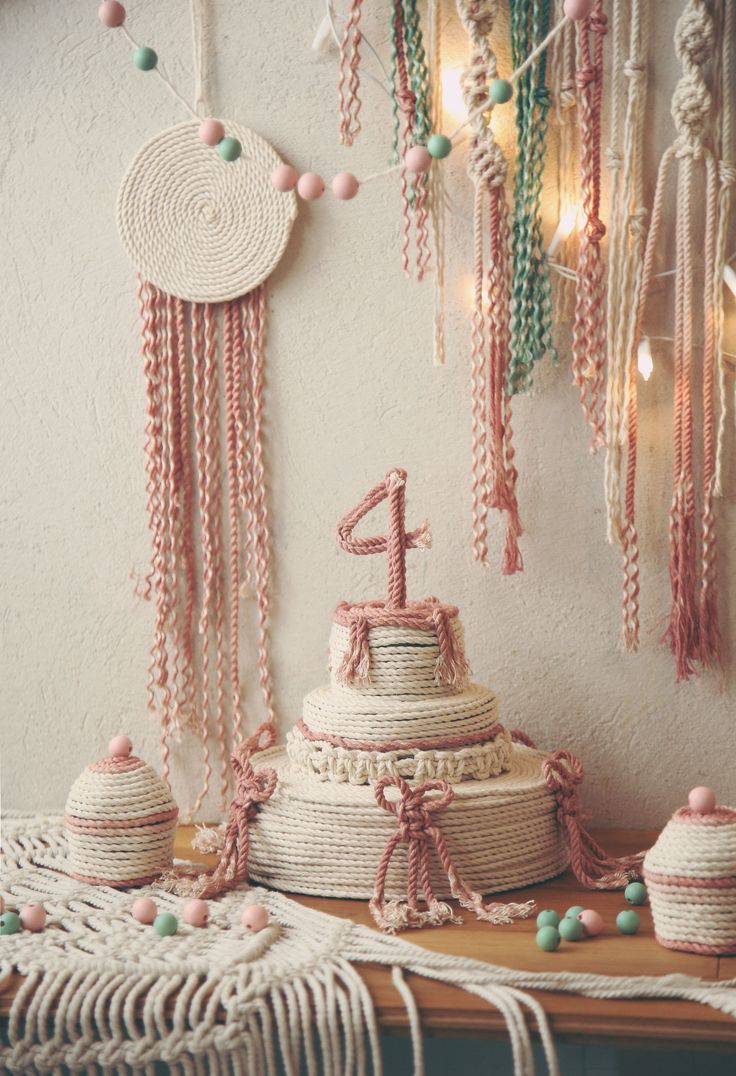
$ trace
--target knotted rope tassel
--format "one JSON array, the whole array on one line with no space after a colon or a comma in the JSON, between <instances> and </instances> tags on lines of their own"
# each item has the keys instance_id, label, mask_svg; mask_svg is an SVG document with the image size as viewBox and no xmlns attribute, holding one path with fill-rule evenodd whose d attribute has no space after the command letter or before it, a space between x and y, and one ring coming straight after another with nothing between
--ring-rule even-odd
<instances>
[{"instance_id":1,"label":"knotted rope tassel","mask_svg":"<svg viewBox=\"0 0 736 1076\"><path fill-rule=\"evenodd\" d=\"M573 327L573 379L578 388L583 412L593 431L592 451L596 451L604 442L605 285L601 246L606 229L600 218L601 171L601 111L603 80L603 41L607 25L602 0L594 0L592 15L578 23L578 47L579 65L576 77L578 88L578 107L580 123L580 186L585 221L580 238L577 268L577 289Z\"/></svg>"},{"instance_id":2,"label":"knotted rope tassel","mask_svg":"<svg viewBox=\"0 0 736 1076\"><path fill-rule=\"evenodd\" d=\"M488 560L488 537L487 518L489 506L506 513L506 533L501 572L509 575L524 568L518 541L522 533L516 493L517 472L514 462L509 384L511 305L511 257L508 208L504 188L509 165L491 130L490 111L473 116L467 169L474 186L473 230L474 234L474 299L471 334L471 409L472 453L471 476L473 557L484 566ZM470 61L462 77L463 99L470 116L487 100L488 85L497 75L497 63L489 39L498 11L497 0L457 0L457 10L471 43ZM489 246L487 269L484 257L484 209L487 205ZM487 297L487 310L484 303L484 290Z\"/></svg>"},{"instance_id":3,"label":"knotted rope tassel","mask_svg":"<svg viewBox=\"0 0 736 1076\"><path fill-rule=\"evenodd\" d=\"M192 877L183 877L175 872L162 881L163 887L180 893L206 899L230 890L246 882L248 877L249 827L257 815L259 807L273 795L277 784L277 774L268 766L255 771L251 761L251 755L255 749L271 746L274 739L273 729L266 722L248 740L241 743L230 757L235 778L235 787L224 832L220 861L212 871ZM265 741L261 745L260 740L265 734Z\"/></svg>"},{"instance_id":4,"label":"knotted rope tassel","mask_svg":"<svg viewBox=\"0 0 736 1076\"><path fill-rule=\"evenodd\" d=\"M374 895L369 906L376 924L390 934L408 928L463 922L447 903L436 898L430 879L430 846L434 846L443 870L448 878L453 896L465 908L474 912L478 918L496 924L508 922L531 915L535 908L533 900L522 904L483 903L482 896L468 888L458 873L440 828L432 818L455 798L452 786L441 780L428 781L413 788L401 777L384 777L376 783L374 790L378 806L396 816L399 830L389 838L377 870ZM386 877L393 853L400 843L406 843L408 851L407 901L385 901ZM399 793L399 799L388 799L384 792L389 785L395 786ZM420 886L426 909L419 907ZM428 792L439 791L440 797L427 798Z\"/></svg>"},{"instance_id":5,"label":"knotted rope tassel","mask_svg":"<svg viewBox=\"0 0 736 1076\"><path fill-rule=\"evenodd\" d=\"M575 755L565 750L558 750L544 760L542 765L543 773L547 785L554 794L558 805L557 816L566 837L570 852L572 870L577 880L590 889L614 889L623 888L632 880L640 878L644 852L621 858L610 857L580 823L580 806L578 790L584 778L582 765Z\"/></svg>"}]
</instances>

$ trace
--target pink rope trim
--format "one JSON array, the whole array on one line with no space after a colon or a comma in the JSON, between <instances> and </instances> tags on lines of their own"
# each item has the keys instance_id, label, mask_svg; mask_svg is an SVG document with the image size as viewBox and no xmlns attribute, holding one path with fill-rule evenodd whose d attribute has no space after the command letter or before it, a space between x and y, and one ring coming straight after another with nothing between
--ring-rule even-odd
<instances>
[{"instance_id":1,"label":"pink rope trim","mask_svg":"<svg viewBox=\"0 0 736 1076\"><path fill-rule=\"evenodd\" d=\"M124 758L116 756L107 756L87 766L86 769L91 772L118 773L125 773L134 771L143 767L145 764L141 759L136 756L131 755Z\"/></svg>"},{"instance_id":2,"label":"pink rope trim","mask_svg":"<svg viewBox=\"0 0 736 1076\"><path fill-rule=\"evenodd\" d=\"M64 820L66 827L76 832L83 833L97 833L107 831L123 831L142 826L158 826L162 823L167 823L175 820L179 813L178 808L174 808L168 811L157 814L146 815L130 819L95 819L81 818L65 813Z\"/></svg>"},{"instance_id":3,"label":"pink rope trim","mask_svg":"<svg viewBox=\"0 0 736 1076\"><path fill-rule=\"evenodd\" d=\"M304 738L312 742L321 742L351 750L380 751L378 752L397 751L442 750L490 742L505 731L504 726L498 723L478 732L452 736L447 736L417 740L406 740L370 741L356 740L317 731L310 728L302 717L294 725Z\"/></svg>"},{"instance_id":4,"label":"pink rope trim","mask_svg":"<svg viewBox=\"0 0 736 1076\"><path fill-rule=\"evenodd\" d=\"M643 875L645 881L649 884L665 887L692 888L708 890L731 889L736 889L736 877L727 877L709 878L701 877L697 878L658 874L649 870L644 870Z\"/></svg>"},{"instance_id":5,"label":"pink rope trim","mask_svg":"<svg viewBox=\"0 0 736 1076\"><path fill-rule=\"evenodd\" d=\"M719 945L708 945L692 941L687 941L673 940L664 938L655 931L655 938L660 945L669 949L689 952L704 955L725 955L736 954L736 939L726 941Z\"/></svg>"},{"instance_id":6,"label":"pink rope trim","mask_svg":"<svg viewBox=\"0 0 736 1076\"><path fill-rule=\"evenodd\" d=\"M431 883L429 851L433 845L442 868L448 878L453 896L465 908L474 912L478 918L494 923L509 922L516 918L526 918L534 911L534 901L521 904L484 903L482 897L467 886L459 874L440 828L433 816L448 806L454 797L454 790L446 781L434 780L412 787L400 777L386 777L379 780L373 788L378 806L396 816L399 831L389 837L377 869L374 894L369 904L372 916L379 927L391 933L406 928L462 922L448 904L437 899ZM394 852L401 842L408 846L407 902L385 901L385 888L388 869ZM390 786L397 787L399 799L388 800L384 791ZM422 910L419 905L420 888L426 908ZM440 792L438 797L428 798L429 792Z\"/></svg>"},{"instance_id":7,"label":"pink rope trim","mask_svg":"<svg viewBox=\"0 0 736 1076\"><path fill-rule=\"evenodd\" d=\"M640 878L644 852L620 858L610 857L580 823L580 806L578 789L583 780L583 768L577 757L567 750L559 750L543 760L542 772L548 787L554 794L558 805L557 816L567 840L570 852L572 870L577 880L590 889L613 889L624 888L631 880Z\"/></svg>"},{"instance_id":8,"label":"pink rope trim","mask_svg":"<svg viewBox=\"0 0 736 1076\"><path fill-rule=\"evenodd\" d=\"M86 884L105 886L118 889L131 888L136 888L152 884L159 879L160 875L152 875L124 880L115 880L83 875L74 872L70 872L70 876Z\"/></svg>"}]
</instances>

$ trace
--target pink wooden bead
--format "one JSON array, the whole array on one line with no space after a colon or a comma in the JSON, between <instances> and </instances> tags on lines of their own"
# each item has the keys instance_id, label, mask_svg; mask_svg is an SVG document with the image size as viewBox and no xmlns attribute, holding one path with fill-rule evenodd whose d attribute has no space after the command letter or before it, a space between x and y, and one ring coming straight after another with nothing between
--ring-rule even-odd
<instances>
[{"instance_id":1,"label":"pink wooden bead","mask_svg":"<svg viewBox=\"0 0 736 1076\"><path fill-rule=\"evenodd\" d=\"M409 148L406 153L404 158L404 162L408 170L415 173L423 173L429 170L432 163L432 158L425 146L416 145Z\"/></svg>"},{"instance_id":2,"label":"pink wooden bead","mask_svg":"<svg viewBox=\"0 0 736 1076\"><path fill-rule=\"evenodd\" d=\"M209 918L209 908L207 902L201 899L193 899L186 903L183 910L183 917L185 922L191 926L200 928L208 926Z\"/></svg>"},{"instance_id":3,"label":"pink wooden bead","mask_svg":"<svg viewBox=\"0 0 736 1076\"><path fill-rule=\"evenodd\" d=\"M254 933L258 932L265 928L269 922L269 915L267 910L263 906L256 904L245 906L242 915L242 922L244 927Z\"/></svg>"},{"instance_id":4,"label":"pink wooden bead","mask_svg":"<svg viewBox=\"0 0 736 1076\"><path fill-rule=\"evenodd\" d=\"M597 911L590 909L586 909L577 915L577 919L582 923L586 936L596 936L602 933L604 924L602 917Z\"/></svg>"},{"instance_id":5,"label":"pink wooden bead","mask_svg":"<svg viewBox=\"0 0 736 1076\"><path fill-rule=\"evenodd\" d=\"M103 25L109 28L115 28L120 26L125 22L126 12L124 6L117 0L104 0L98 10L98 16Z\"/></svg>"},{"instance_id":6,"label":"pink wooden bead","mask_svg":"<svg viewBox=\"0 0 736 1076\"><path fill-rule=\"evenodd\" d=\"M710 788L703 786L698 786L691 790L688 797L688 804L692 811L701 814L710 814L716 809L716 797L714 793Z\"/></svg>"},{"instance_id":7,"label":"pink wooden bead","mask_svg":"<svg viewBox=\"0 0 736 1076\"><path fill-rule=\"evenodd\" d=\"M223 123L219 120L211 117L204 119L200 125L198 132L200 140L207 145L213 147L217 145L225 136L225 129Z\"/></svg>"},{"instance_id":8,"label":"pink wooden bead","mask_svg":"<svg viewBox=\"0 0 736 1076\"><path fill-rule=\"evenodd\" d=\"M31 932L38 932L44 929L46 921L46 913L42 904L36 903L31 903L21 908L19 915L23 928Z\"/></svg>"},{"instance_id":9,"label":"pink wooden bead","mask_svg":"<svg viewBox=\"0 0 736 1076\"><path fill-rule=\"evenodd\" d=\"M299 177L297 171L290 165L282 163L273 170L271 177L271 181L274 188L278 191L284 193L292 191L297 185Z\"/></svg>"},{"instance_id":10,"label":"pink wooden bead","mask_svg":"<svg viewBox=\"0 0 736 1076\"><path fill-rule=\"evenodd\" d=\"M358 194L359 188L359 182L355 175L348 172L340 172L333 178L331 186L334 196L341 200L351 200Z\"/></svg>"},{"instance_id":11,"label":"pink wooden bead","mask_svg":"<svg viewBox=\"0 0 736 1076\"><path fill-rule=\"evenodd\" d=\"M576 21L582 20L589 15L591 7L591 0L564 0L563 5L563 13L569 18Z\"/></svg>"},{"instance_id":12,"label":"pink wooden bead","mask_svg":"<svg viewBox=\"0 0 736 1076\"><path fill-rule=\"evenodd\" d=\"M117 735L110 740L108 747L109 756L125 758L130 756L133 747L131 739L125 735Z\"/></svg>"},{"instance_id":13,"label":"pink wooden bead","mask_svg":"<svg viewBox=\"0 0 736 1076\"><path fill-rule=\"evenodd\" d=\"M301 175L297 182L297 191L300 197L307 201L317 200L323 195L325 188L324 180L319 174L312 172L308 172Z\"/></svg>"},{"instance_id":14,"label":"pink wooden bead","mask_svg":"<svg viewBox=\"0 0 736 1076\"><path fill-rule=\"evenodd\" d=\"M157 909L156 905L152 899L148 897L138 897L133 905L131 912L134 918L139 922L143 924L149 925L153 923L157 914Z\"/></svg>"}]
</instances>

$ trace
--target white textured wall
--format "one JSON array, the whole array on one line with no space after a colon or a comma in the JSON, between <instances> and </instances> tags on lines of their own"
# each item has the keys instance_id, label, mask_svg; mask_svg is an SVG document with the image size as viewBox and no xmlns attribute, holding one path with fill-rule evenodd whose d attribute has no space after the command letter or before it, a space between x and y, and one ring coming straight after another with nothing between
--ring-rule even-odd
<instances>
[{"instance_id":1,"label":"white textured wall","mask_svg":"<svg viewBox=\"0 0 736 1076\"><path fill-rule=\"evenodd\" d=\"M278 703L283 729L299 716L301 695L323 677L330 607L340 598L381 594L384 565L338 553L332 539L334 523L391 464L410 470L409 521L430 517L436 542L430 555L410 554L413 594L435 593L461 605L475 675L497 689L506 723L523 727L544 745L572 747L586 763L588 805L599 823L660 823L694 783L711 782L724 800L734 800L732 664L727 665L724 689L715 676L676 687L671 658L657 643L668 598L666 529L671 387L663 359L642 394L641 494L643 647L635 658L618 652L620 558L605 542L601 459L591 459L564 349L559 367L539 372L535 394L514 403L526 572L510 580L473 566L469 550L467 291L470 227L457 215L449 220L449 364L439 371L431 363L431 286L404 281L398 266L399 206L394 182L373 183L350 205L325 199L302 210L287 255L271 282L268 349L268 459L275 556L274 659ZM2 465L2 777L5 808L60 808L71 780L118 729L128 730L143 755L156 759L156 733L145 711L145 679L152 610L135 599L130 574L144 572L148 556L143 461L144 385L138 354L133 272L117 240L113 210L117 185L130 158L145 139L184 116L161 82L132 68L125 39L96 22L96 0L4 0L0 8L2 251ZM387 101L375 86L365 83L364 135L353 151L336 146L334 58L317 57L309 46L323 7L318 0L226 4L217 0L213 28L217 51L215 111L253 126L300 170L370 172L383 166L388 136ZM190 34L187 3L130 1L130 28L136 37L155 46L179 86L190 90ZM660 147L671 131L667 102L676 72L669 39L679 1L656 6L659 28L651 127ZM731 540L736 522L730 497L721 510L724 631L728 650L735 597ZM460 159L449 166L454 197L467 210L468 187ZM181 802L190 797L198 775L184 764L176 780ZM379 4L367 1L366 31L380 45ZM454 28L448 39L455 63L462 57L462 41ZM501 532L493 526L493 560L500 560Z\"/></svg>"}]
</instances>

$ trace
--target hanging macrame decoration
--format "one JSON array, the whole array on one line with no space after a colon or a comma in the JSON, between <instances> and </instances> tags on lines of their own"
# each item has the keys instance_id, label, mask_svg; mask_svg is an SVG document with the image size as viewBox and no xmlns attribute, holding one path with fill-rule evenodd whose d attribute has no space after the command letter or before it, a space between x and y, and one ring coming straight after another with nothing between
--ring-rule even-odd
<instances>
[{"instance_id":1,"label":"hanging macrame decoration","mask_svg":"<svg viewBox=\"0 0 736 1076\"><path fill-rule=\"evenodd\" d=\"M644 312L653 270L654 256L662 232L665 191L671 172L676 170L674 365L674 444L673 493L669 524L671 607L664 639L675 657L677 681L690 678L697 666L710 667L719 660L719 633L716 600L716 552L714 507L719 459L715 393L717 365L721 366L722 284L730 184L734 180L730 143L730 94L732 14L730 0L716 6L717 22L703 0L688 0L675 28L675 50L683 70L671 100L676 136L660 163L645 254L629 366L627 502L623 549L627 588L624 595L625 615L634 630L638 628L638 590L631 587L638 557L633 502L637 457L636 394L636 350L641 338ZM694 421L695 351L702 339L702 406L703 416L700 493L697 497ZM712 80L716 96L721 95L720 119L713 123L714 94L709 87L713 68L723 81ZM697 270L696 243L702 225L704 235L702 276ZM704 194L695 188L697 175L704 177ZM698 550L698 499L701 537ZM719 169L716 150L721 154L719 200Z\"/></svg>"},{"instance_id":2,"label":"hanging macrame decoration","mask_svg":"<svg viewBox=\"0 0 736 1076\"><path fill-rule=\"evenodd\" d=\"M431 132L432 106L428 63L416 0L391 0L390 13L392 140L391 158L394 165L402 165L399 169L402 216L401 264L407 277L413 272L418 280L423 279L430 263L430 177L428 171L414 172L404 164L413 146L425 146ZM345 145L352 145L361 130L360 70L362 33L360 27L362 0L352 0L340 45L338 85L340 123L338 140Z\"/></svg>"},{"instance_id":3,"label":"hanging macrame decoration","mask_svg":"<svg viewBox=\"0 0 736 1076\"><path fill-rule=\"evenodd\" d=\"M580 159L580 185L583 219L577 262L577 280L573 327L572 356L573 378L579 392L583 413L593 432L592 450L596 451L604 443L606 342L605 337L605 278L601 244L606 230L600 216L601 184L601 137L603 81L603 46L608 21L603 11L603 0L593 0L590 16L577 22L577 70Z\"/></svg>"},{"instance_id":4,"label":"hanging macrame decoration","mask_svg":"<svg viewBox=\"0 0 736 1076\"><path fill-rule=\"evenodd\" d=\"M508 206L504 189L509 165L492 131L488 89L497 76L497 62L489 38L499 6L492 0L457 0L457 12L470 40L471 50L468 65L462 76L463 97L471 122L467 166L474 189L473 212L473 306L471 334L472 494L473 556L484 565L488 559L488 508L506 513L506 535L501 572L509 575L524 568L518 541L522 531L516 495L517 473L512 442L509 372L511 309L511 261Z\"/></svg>"},{"instance_id":5,"label":"hanging macrame decoration","mask_svg":"<svg viewBox=\"0 0 736 1076\"><path fill-rule=\"evenodd\" d=\"M550 97L546 84L546 50L517 80L515 96L516 108L517 143L512 220L513 264L511 339L511 355L508 374L512 393L527 390L531 385L533 368L548 352L556 359L551 333L551 295L548 269L542 234L541 199ZM543 0L510 0L512 62L517 69L548 34L549 27L549 1Z\"/></svg>"},{"instance_id":6,"label":"hanging macrame decoration","mask_svg":"<svg viewBox=\"0 0 736 1076\"><path fill-rule=\"evenodd\" d=\"M549 67L549 79L554 125L557 133L556 180L559 225L546 254L547 264L554 262L554 308L557 321L573 322L575 283L573 272L557 260L563 253L567 262L573 261L576 241L575 222L578 212L579 195L576 164L579 155L577 111L577 90L575 78L576 58L576 22L568 21L552 43ZM563 0L555 0L555 25L563 17Z\"/></svg>"}]
</instances>

